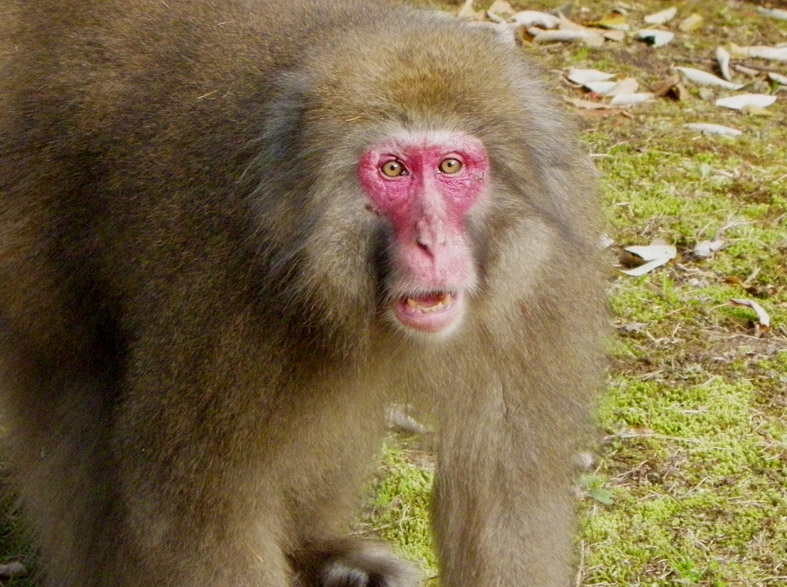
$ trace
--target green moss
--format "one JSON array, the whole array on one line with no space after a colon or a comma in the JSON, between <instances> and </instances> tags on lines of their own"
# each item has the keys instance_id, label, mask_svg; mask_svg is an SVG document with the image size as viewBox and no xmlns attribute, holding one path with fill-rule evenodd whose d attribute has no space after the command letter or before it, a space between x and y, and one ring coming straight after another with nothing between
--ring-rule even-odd
<instances>
[{"instance_id":1,"label":"green moss","mask_svg":"<svg viewBox=\"0 0 787 587\"><path fill-rule=\"evenodd\" d=\"M386 444L383 453L382 465L371 491L371 505L366 508L368 521L376 530L376 534L394 544L395 548L403 557L420 565L427 575L435 571L436 561L432 540L429 519L430 492L433 480L432 466L419 461L403 445L392 440L393 444ZM414 454L423 455L420 450Z\"/></svg>"}]
</instances>

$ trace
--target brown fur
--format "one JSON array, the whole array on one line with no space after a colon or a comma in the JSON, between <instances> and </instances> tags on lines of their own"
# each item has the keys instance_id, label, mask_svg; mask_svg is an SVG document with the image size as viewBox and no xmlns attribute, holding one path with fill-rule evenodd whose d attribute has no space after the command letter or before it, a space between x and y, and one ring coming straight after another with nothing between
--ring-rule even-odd
<instances>
[{"instance_id":1,"label":"brown fur","mask_svg":"<svg viewBox=\"0 0 787 587\"><path fill-rule=\"evenodd\" d=\"M48 584L76 586L414 585L410 571L373 546L341 539L358 483L379 440L385 403L396 398L432 407L441 425L434 515L444 587L567 586L570 577L572 520L571 460L583 435L600 370L601 289L595 251L598 228L593 172L536 73L492 32L410 9L357 2L17 0L0 7L0 380L5 418L11 430L7 453L25 512L35 529ZM364 207L354 168L365 145L403 129L458 130L480 138L488 151L492 169L490 205L470 228L480 280L459 332L440 341L404 335L379 318L385 294L385 232Z\"/></svg>"}]
</instances>

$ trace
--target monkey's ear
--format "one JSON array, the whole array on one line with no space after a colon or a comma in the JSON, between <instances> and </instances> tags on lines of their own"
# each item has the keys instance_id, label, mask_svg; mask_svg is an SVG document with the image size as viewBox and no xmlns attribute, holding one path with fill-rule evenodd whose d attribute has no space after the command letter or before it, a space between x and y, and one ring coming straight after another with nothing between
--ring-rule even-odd
<instances>
[{"instance_id":1,"label":"monkey's ear","mask_svg":"<svg viewBox=\"0 0 787 587\"><path fill-rule=\"evenodd\" d=\"M297 152L296 141L303 122L308 100L308 88L312 85L302 72L292 71L281 75L273 96L269 101L266 111L264 129L261 139L266 147L268 160L266 163L274 164L292 160L288 156Z\"/></svg>"}]
</instances>

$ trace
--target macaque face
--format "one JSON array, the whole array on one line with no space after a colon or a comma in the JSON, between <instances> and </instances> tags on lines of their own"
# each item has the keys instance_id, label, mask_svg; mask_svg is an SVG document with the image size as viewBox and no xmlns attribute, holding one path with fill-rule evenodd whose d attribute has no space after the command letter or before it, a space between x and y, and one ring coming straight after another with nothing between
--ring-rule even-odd
<instances>
[{"instance_id":1,"label":"macaque face","mask_svg":"<svg viewBox=\"0 0 787 587\"><path fill-rule=\"evenodd\" d=\"M479 140L469 135L454 133L437 134L409 132L369 146L362 155L358 169L360 182L368 199L367 209L388 221L392 230L392 241L389 248L392 274L385 288L388 294L386 314L405 330L423 333L446 334L454 330L461 322L466 309L468 295L476 285L477 277L472 248L467 229L467 217L479 208L487 193L489 165L485 148Z\"/></svg>"}]
</instances>

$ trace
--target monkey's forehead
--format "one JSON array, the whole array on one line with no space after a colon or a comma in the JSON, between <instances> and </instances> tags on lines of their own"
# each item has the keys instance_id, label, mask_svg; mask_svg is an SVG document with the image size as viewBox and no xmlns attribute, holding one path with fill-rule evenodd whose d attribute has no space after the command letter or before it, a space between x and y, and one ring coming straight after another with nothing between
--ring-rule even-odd
<instances>
[{"instance_id":1,"label":"monkey's forehead","mask_svg":"<svg viewBox=\"0 0 787 587\"><path fill-rule=\"evenodd\" d=\"M306 59L306 67L311 70L315 103L329 115L345 117L403 118L406 122L443 120L457 122L482 118L509 118L523 115L525 102L542 99L539 81L528 91L523 79L537 79L537 74L529 68L519 49L503 41L498 33L453 19L414 12L413 17L400 23L359 27L344 32L341 44L323 43L323 50Z\"/></svg>"},{"instance_id":2,"label":"monkey's forehead","mask_svg":"<svg viewBox=\"0 0 787 587\"><path fill-rule=\"evenodd\" d=\"M390 131L384 133L385 139L376 145L378 150L405 151L412 149L422 150L434 147L450 147L454 145L462 145L466 147L482 148L481 142L476 138L460 131L450 130L441 128L437 129L423 128L404 129L400 127L392 127Z\"/></svg>"}]
</instances>

